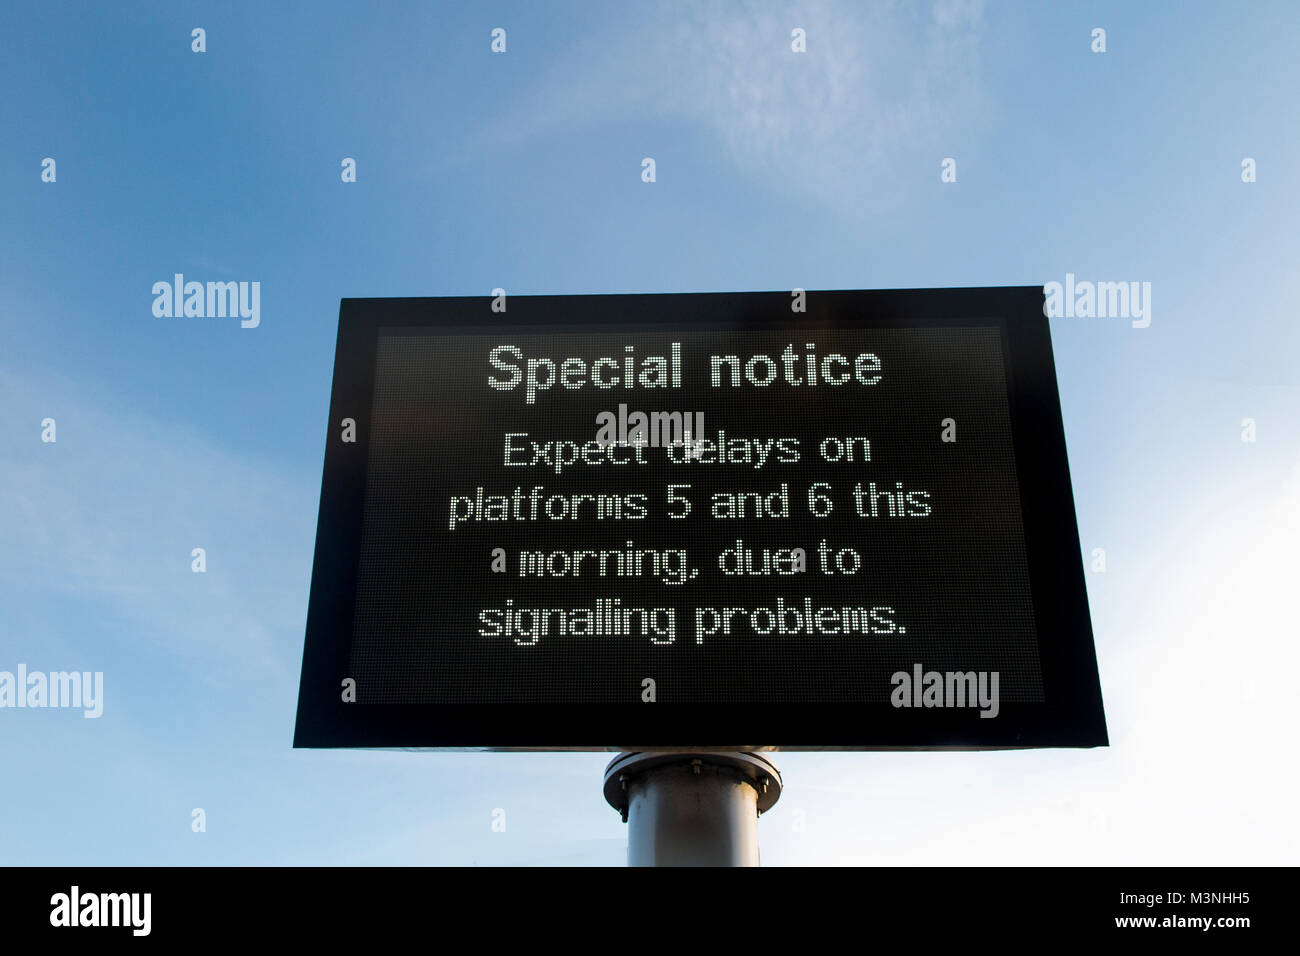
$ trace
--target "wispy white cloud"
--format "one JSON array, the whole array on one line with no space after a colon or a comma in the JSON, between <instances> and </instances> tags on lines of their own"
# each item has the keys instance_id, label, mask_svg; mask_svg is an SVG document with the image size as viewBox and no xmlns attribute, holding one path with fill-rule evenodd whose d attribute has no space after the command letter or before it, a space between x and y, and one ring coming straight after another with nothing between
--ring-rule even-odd
<instances>
[{"instance_id":1,"label":"wispy white cloud","mask_svg":"<svg viewBox=\"0 0 1300 956\"><path fill-rule=\"evenodd\" d=\"M119 625L125 635L227 674L295 671L300 650L309 572L304 556L310 554L316 489L297 486L269 467L228 450L193 430L149 421L121 407L116 396L95 393L58 375L0 370L0 406L6 410L0 441L0 526L0 576L12 593L11 607L47 608L67 626L68 617L53 610L70 602L89 603L101 621ZM56 420L57 442L41 442L41 421L48 416ZM191 549L206 549L207 573L191 572Z\"/></svg>"},{"instance_id":2,"label":"wispy white cloud","mask_svg":"<svg viewBox=\"0 0 1300 956\"><path fill-rule=\"evenodd\" d=\"M663 116L699 123L714 135L737 168L751 176L780 179L781 189L835 203L875 201L898 188L890 179L903 156L909 161L920 151L934 164L936 180L948 133L980 127L986 106L981 88L980 39L982 4L976 0L943 0L932 5L810 3L784 8L769 4L669 4L633 27L620 15L618 27L595 28L563 53L507 115L491 118L483 137L513 144L547 132L629 117ZM791 52L791 31L798 26L807 32L807 53ZM467 156L485 145L476 140Z\"/></svg>"}]
</instances>

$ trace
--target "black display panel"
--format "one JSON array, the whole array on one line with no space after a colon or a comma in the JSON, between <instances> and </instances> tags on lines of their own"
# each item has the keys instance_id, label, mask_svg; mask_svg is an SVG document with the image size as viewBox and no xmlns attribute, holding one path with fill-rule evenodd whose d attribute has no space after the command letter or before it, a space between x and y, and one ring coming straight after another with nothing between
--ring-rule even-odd
<instances>
[{"instance_id":1,"label":"black display panel","mask_svg":"<svg viewBox=\"0 0 1300 956\"><path fill-rule=\"evenodd\" d=\"M1096 746L1106 739L1048 330L1040 288L907 291L343 300L295 743L311 746L585 749L728 748L836 749Z\"/></svg>"}]
</instances>

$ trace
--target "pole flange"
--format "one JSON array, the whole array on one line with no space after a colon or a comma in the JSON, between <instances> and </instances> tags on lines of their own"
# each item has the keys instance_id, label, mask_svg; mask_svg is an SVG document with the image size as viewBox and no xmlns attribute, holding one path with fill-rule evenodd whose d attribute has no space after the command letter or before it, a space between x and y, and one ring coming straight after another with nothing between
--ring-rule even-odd
<instances>
[{"instance_id":1,"label":"pole flange","mask_svg":"<svg viewBox=\"0 0 1300 956\"><path fill-rule=\"evenodd\" d=\"M603 790L606 801L620 813L628 828L628 865L634 866L759 866L757 819L775 804L782 790L781 774L771 760L759 753L682 751L678 752L632 752L619 755L607 766Z\"/></svg>"},{"instance_id":2,"label":"pole flange","mask_svg":"<svg viewBox=\"0 0 1300 956\"><path fill-rule=\"evenodd\" d=\"M627 820L628 792L631 780L648 771L676 764L690 765L697 775L704 764L734 770L757 791L757 814L765 813L776 803L782 793L782 778L775 764L761 752L730 752L631 752L619 754L607 766L604 779L604 795L607 802Z\"/></svg>"}]
</instances>

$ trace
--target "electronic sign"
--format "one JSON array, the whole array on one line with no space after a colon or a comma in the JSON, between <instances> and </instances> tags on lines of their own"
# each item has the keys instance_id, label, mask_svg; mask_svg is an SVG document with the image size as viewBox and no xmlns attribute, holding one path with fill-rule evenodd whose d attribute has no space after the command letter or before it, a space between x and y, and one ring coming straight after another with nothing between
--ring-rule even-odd
<instances>
[{"instance_id":1,"label":"electronic sign","mask_svg":"<svg viewBox=\"0 0 1300 956\"><path fill-rule=\"evenodd\" d=\"M296 746L488 749L951 749L1105 745L1106 735L1043 291L1035 288L342 300L295 741Z\"/></svg>"}]
</instances>

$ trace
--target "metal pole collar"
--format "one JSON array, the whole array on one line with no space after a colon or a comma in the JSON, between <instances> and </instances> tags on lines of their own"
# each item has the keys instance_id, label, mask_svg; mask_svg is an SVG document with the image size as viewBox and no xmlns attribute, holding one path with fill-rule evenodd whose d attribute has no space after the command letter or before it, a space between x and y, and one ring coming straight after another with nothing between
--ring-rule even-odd
<instances>
[{"instance_id":1,"label":"metal pole collar","mask_svg":"<svg viewBox=\"0 0 1300 956\"><path fill-rule=\"evenodd\" d=\"M756 791L759 816L770 809L778 800L782 790L782 778L775 764L760 752L630 752L619 755L610 762L605 771L603 791L606 801L627 820L628 802L628 789L635 778L649 771L673 765L722 767L734 771Z\"/></svg>"}]
</instances>

